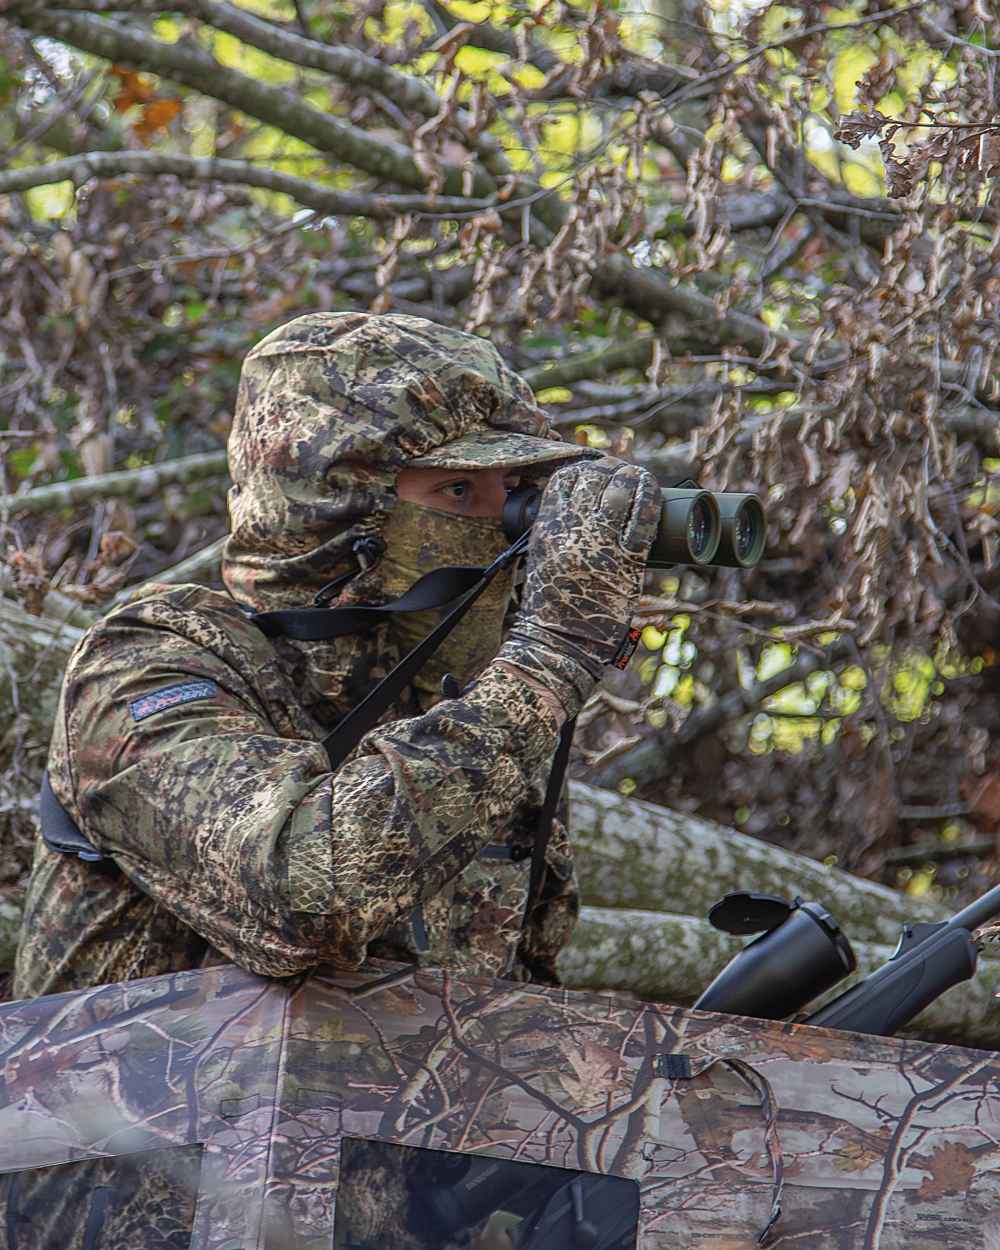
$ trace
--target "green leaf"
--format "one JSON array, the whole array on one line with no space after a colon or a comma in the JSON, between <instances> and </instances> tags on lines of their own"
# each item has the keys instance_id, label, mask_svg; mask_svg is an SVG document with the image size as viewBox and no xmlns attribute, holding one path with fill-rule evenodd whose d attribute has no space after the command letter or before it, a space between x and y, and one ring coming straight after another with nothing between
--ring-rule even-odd
<instances>
[{"instance_id":1,"label":"green leaf","mask_svg":"<svg viewBox=\"0 0 1000 1250\"><path fill-rule=\"evenodd\" d=\"M34 446L19 448L8 454L7 461L8 465L13 475L21 479L29 477L38 458L38 448Z\"/></svg>"}]
</instances>

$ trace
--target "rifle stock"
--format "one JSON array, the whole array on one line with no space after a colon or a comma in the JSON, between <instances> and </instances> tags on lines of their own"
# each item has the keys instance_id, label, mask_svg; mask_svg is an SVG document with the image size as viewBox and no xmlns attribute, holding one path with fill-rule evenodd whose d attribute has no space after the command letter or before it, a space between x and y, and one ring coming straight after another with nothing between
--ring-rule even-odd
<instances>
[{"instance_id":1,"label":"rifle stock","mask_svg":"<svg viewBox=\"0 0 1000 1250\"><path fill-rule=\"evenodd\" d=\"M888 962L869 976L806 1018L806 1022L814 1025L890 1037L944 992L975 975L979 950L971 935L974 931L1000 914L1000 886L996 886L947 921L939 924L905 925L898 947Z\"/></svg>"}]
</instances>

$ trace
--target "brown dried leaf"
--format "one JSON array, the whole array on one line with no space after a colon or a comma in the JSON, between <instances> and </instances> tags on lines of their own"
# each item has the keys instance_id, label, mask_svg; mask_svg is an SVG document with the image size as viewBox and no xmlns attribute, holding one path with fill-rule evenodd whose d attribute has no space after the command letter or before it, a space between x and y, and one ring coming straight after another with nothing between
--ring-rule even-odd
<instances>
[{"instance_id":1,"label":"brown dried leaf","mask_svg":"<svg viewBox=\"0 0 1000 1250\"><path fill-rule=\"evenodd\" d=\"M961 1142L948 1142L933 1151L926 1166L930 1173L923 1181L917 1192L919 1198L930 1200L949 1195L965 1195L975 1174L974 1153Z\"/></svg>"},{"instance_id":2,"label":"brown dried leaf","mask_svg":"<svg viewBox=\"0 0 1000 1250\"><path fill-rule=\"evenodd\" d=\"M15 551L6 558L12 573L15 592L25 611L32 615L41 616L45 597L50 587L49 582L37 551L33 549L26 551Z\"/></svg>"},{"instance_id":3,"label":"brown dried leaf","mask_svg":"<svg viewBox=\"0 0 1000 1250\"><path fill-rule=\"evenodd\" d=\"M113 77L118 78L119 88L113 103L114 110L122 114L135 105L147 103L155 95L155 88L150 79L135 70L115 64L110 71Z\"/></svg>"},{"instance_id":4,"label":"brown dried leaf","mask_svg":"<svg viewBox=\"0 0 1000 1250\"><path fill-rule=\"evenodd\" d=\"M873 110L869 113L855 113L844 115L840 120L834 137L856 150L864 139L876 137L885 125L889 124L890 119L877 110Z\"/></svg>"},{"instance_id":5,"label":"brown dried leaf","mask_svg":"<svg viewBox=\"0 0 1000 1250\"><path fill-rule=\"evenodd\" d=\"M151 101L143 108L140 118L132 127L134 133L143 143L148 144L160 132L166 130L182 109L182 101L178 98L164 98Z\"/></svg>"}]
</instances>

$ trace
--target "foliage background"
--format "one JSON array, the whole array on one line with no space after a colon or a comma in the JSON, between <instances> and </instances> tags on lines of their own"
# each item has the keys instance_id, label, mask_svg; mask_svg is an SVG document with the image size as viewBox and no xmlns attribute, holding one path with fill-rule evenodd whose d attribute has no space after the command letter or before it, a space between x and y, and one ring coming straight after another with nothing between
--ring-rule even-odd
<instances>
[{"instance_id":1,"label":"foliage background","mask_svg":"<svg viewBox=\"0 0 1000 1250\"><path fill-rule=\"evenodd\" d=\"M710 488L759 488L770 509L769 551L755 572L683 570L651 576L640 655L585 711L577 775L716 820L917 893L964 898L994 880L1000 795L996 782L998 422L1000 397L994 366L1000 279L994 173L1000 168L994 2L734 4L727 0L448 1L144 0L0 0L0 456L6 593L33 612L85 621L129 588L195 557L195 578L210 578L225 522L224 448L242 353L276 325L310 309L401 310L489 335L531 381L567 436L637 458L668 480L693 473ZM15 894L27 871L32 793L45 756L31 684L6 664L1 886ZM133 470L117 487L92 478Z\"/></svg>"}]
</instances>

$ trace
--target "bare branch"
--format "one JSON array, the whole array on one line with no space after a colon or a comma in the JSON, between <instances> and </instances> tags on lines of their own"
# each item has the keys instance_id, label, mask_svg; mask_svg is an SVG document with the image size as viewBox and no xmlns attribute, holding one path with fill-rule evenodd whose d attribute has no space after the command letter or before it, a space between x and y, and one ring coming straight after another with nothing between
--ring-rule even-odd
<instances>
[{"instance_id":1,"label":"bare branch","mask_svg":"<svg viewBox=\"0 0 1000 1250\"><path fill-rule=\"evenodd\" d=\"M215 28L226 32L254 47L299 66L321 70L343 82L383 93L400 108L412 110L428 117L436 117L442 108L441 98L428 84L356 49L337 47L285 30L223 0L175 0L173 7L196 15ZM491 135L481 135L476 138L476 148L487 158L501 162L502 172L510 172L501 145ZM461 110L456 115L457 122L465 130L470 124L468 114Z\"/></svg>"},{"instance_id":2,"label":"bare branch","mask_svg":"<svg viewBox=\"0 0 1000 1250\"><path fill-rule=\"evenodd\" d=\"M634 779L640 784L664 771L664 761L671 751L691 743L717 730L726 723L759 707L767 697L802 679L809 674L829 665L851 653L854 646L850 637L841 639L822 649L813 650L801 649L795 661L785 669L764 681L756 682L748 688L737 687L713 703L690 714L677 731L664 730L645 738L615 760L592 779L599 785L613 789L626 777Z\"/></svg>"},{"instance_id":3,"label":"bare branch","mask_svg":"<svg viewBox=\"0 0 1000 1250\"><path fill-rule=\"evenodd\" d=\"M523 376L535 390L559 386L565 386L586 379L602 378L623 369L645 367L651 359L655 340L653 335L636 336L625 344L597 352L573 354L557 360L523 370Z\"/></svg>"},{"instance_id":4,"label":"bare branch","mask_svg":"<svg viewBox=\"0 0 1000 1250\"><path fill-rule=\"evenodd\" d=\"M477 47L505 55L514 60L521 60L521 50L514 35L487 22L476 22L469 42ZM560 68L563 64L560 58L537 39L531 39L527 45L528 62L546 74ZM424 0L426 6L437 18L444 30L451 30L462 22L437 0Z\"/></svg>"},{"instance_id":5,"label":"bare branch","mask_svg":"<svg viewBox=\"0 0 1000 1250\"><path fill-rule=\"evenodd\" d=\"M224 535L176 564L155 574L148 582L180 585L192 582L197 583L206 578L213 578L218 575L220 562L226 539ZM111 602L111 608L131 598L139 587L132 585L122 590Z\"/></svg>"},{"instance_id":6,"label":"bare branch","mask_svg":"<svg viewBox=\"0 0 1000 1250\"><path fill-rule=\"evenodd\" d=\"M169 44L117 22L64 12L15 10L12 16L18 23L118 64L125 64L147 69L202 92L282 130L375 177L423 190L428 182L406 145L377 137L299 100L293 92L271 86L222 65L206 52L186 42ZM443 167L445 191L449 194L463 194L467 172L471 172L472 193L483 198L496 190L492 179L481 167L468 170L451 166Z\"/></svg>"},{"instance_id":7,"label":"bare branch","mask_svg":"<svg viewBox=\"0 0 1000 1250\"><path fill-rule=\"evenodd\" d=\"M220 451L198 454L137 469L98 475L37 487L20 495L0 495L0 516L15 513L38 513L85 503L98 499L115 497L138 498L151 496L168 484L184 484L208 478L225 476L228 472L226 452Z\"/></svg>"},{"instance_id":8,"label":"bare branch","mask_svg":"<svg viewBox=\"0 0 1000 1250\"><path fill-rule=\"evenodd\" d=\"M883 9L841 24L818 23L804 27L796 27L793 33L765 44L759 44L744 56L733 60L696 78L688 83L668 100L672 106L702 94L704 87L727 77L771 51L786 47L818 34L835 33L892 20L925 7L928 0L917 0L906 6Z\"/></svg>"},{"instance_id":9,"label":"bare branch","mask_svg":"<svg viewBox=\"0 0 1000 1250\"><path fill-rule=\"evenodd\" d=\"M190 181L210 181L251 186L286 194L303 205L329 215L360 216L393 220L402 213L419 212L436 215L477 207L487 209L495 206L492 201L422 195L383 195L336 191L316 182L250 162L222 158L173 156L155 152L91 152L42 165L9 170L0 174L0 194L22 191L32 187L67 181L79 185L91 177L111 177L124 174L147 175L172 175Z\"/></svg>"}]
</instances>

